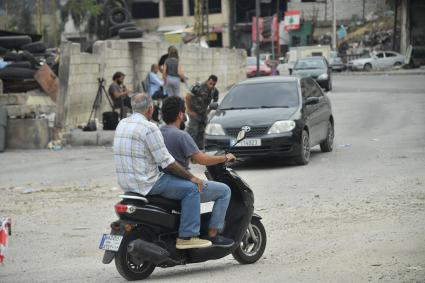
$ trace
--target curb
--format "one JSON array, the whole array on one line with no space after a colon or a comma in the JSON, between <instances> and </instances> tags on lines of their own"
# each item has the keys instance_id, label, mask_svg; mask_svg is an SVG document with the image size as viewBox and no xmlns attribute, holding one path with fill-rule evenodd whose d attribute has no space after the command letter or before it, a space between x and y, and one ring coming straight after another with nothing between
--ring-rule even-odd
<instances>
[{"instance_id":1,"label":"curb","mask_svg":"<svg viewBox=\"0 0 425 283\"><path fill-rule=\"evenodd\" d=\"M425 70L416 70L414 71L382 71L362 72L363 71L353 72L334 73L331 75L336 76L377 76L381 75L392 76L398 76L419 75L425 75Z\"/></svg>"},{"instance_id":2,"label":"curb","mask_svg":"<svg viewBox=\"0 0 425 283\"><path fill-rule=\"evenodd\" d=\"M112 146L114 137L115 131L106 131L100 130L88 132L83 131L80 129L72 129L66 136L66 140L68 145L75 146Z\"/></svg>"}]
</instances>

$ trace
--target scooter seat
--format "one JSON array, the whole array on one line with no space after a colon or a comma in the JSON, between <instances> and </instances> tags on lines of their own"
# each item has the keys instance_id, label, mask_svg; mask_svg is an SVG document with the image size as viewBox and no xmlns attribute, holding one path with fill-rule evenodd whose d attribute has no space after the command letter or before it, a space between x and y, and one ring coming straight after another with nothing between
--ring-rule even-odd
<instances>
[{"instance_id":1,"label":"scooter seat","mask_svg":"<svg viewBox=\"0 0 425 283\"><path fill-rule=\"evenodd\" d=\"M179 200L174 200L162 197L163 196L155 195L147 195L149 196L145 196L148 200L150 205L156 205L161 207L167 210L174 210L180 212L181 210L181 201Z\"/></svg>"},{"instance_id":2,"label":"scooter seat","mask_svg":"<svg viewBox=\"0 0 425 283\"><path fill-rule=\"evenodd\" d=\"M170 211L173 210L177 211L181 211L181 201L179 200L174 200L163 197L159 195L152 195L144 196L137 193L131 192L126 192L121 196L124 198L134 202L141 202L145 205L147 204L159 206L160 207Z\"/></svg>"}]
</instances>

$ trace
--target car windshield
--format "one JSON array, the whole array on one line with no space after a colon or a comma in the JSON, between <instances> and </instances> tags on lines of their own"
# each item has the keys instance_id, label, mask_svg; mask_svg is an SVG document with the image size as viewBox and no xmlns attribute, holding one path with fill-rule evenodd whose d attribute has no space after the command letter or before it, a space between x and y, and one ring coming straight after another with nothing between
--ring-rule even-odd
<instances>
[{"instance_id":1,"label":"car windshield","mask_svg":"<svg viewBox=\"0 0 425 283\"><path fill-rule=\"evenodd\" d=\"M297 62L294 69L324 69L325 67L324 62L321 60L301 60Z\"/></svg>"},{"instance_id":2,"label":"car windshield","mask_svg":"<svg viewBox=\"0 0 425 283\"><path fill-rule=\"evenodd\" d=\"M256 65L257 61L256 62L256 57L248 57L247 60L247 66L252 66ZM264 63L264 61L260 60L260 65L263 65Z\"/></svg>"},{"instance_id":3,"label":"car windshield","mask_svg":"<svg viewBox=\"0 0 425 283\"><path fill-rule=\"evenodd\" d=\"M235 86L226 96L223 100L220 106L219 110L247 109L262 108L282 108L295 107L299 105L297 85L295 82L275 82L271 83L245 84Z\"/></svg>"},{"instance_id":4,"label":"car windshield","mask_svg":"<svg viewBox=\"0 0 425 283\"><path fill-rule=\"evenodd\" d=\"M372 55L370 53L366 53L364 54L359 58L372 58Z\"/></svg>"},{"instance_id":5,"label":"car windshield","mask_svg":"<svg viewBox=\"0 0 425 283\"><path fill-rule=\"evenodd\" d=\"M338 53L335 51L331 51L330 53L330 57L333 58L338 58Z\"/></svg>"}]
</instances>

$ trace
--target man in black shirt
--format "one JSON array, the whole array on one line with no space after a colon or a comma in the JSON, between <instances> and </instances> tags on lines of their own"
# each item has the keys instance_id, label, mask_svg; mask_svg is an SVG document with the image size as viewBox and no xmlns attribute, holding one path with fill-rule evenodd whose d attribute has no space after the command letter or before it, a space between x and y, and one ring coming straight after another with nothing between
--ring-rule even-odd
<instances>
[{"instance_id":1,"label":"man in black shirt","mask_svg":"<svg viewBox=\"0 0 425 283\"><path fill-rule=\"evenodd\" d=\"M112 78L113 82L109 87L108 92L113 102L115 108L120 108L120 114L121 118L124 118L128 115L126 114L131 112L131 101L129 95L131 93L124 84L125 73L124 75L122 72L116 72Z\"/></svg>"},{"instance_id":2,"label":"man in black shirt","mask_svg":"<svg viewBox=\"0 0 425 283\"><path fill-rule=\"evenodd\" d=\"M167 53L161 56L158 64L159 68L159 70L162 74L164 70L164 66L165 62L168 57L168 56L170 49L174 47L175 46L170 45L167 50Z\"/></svg>"}]
</instances>

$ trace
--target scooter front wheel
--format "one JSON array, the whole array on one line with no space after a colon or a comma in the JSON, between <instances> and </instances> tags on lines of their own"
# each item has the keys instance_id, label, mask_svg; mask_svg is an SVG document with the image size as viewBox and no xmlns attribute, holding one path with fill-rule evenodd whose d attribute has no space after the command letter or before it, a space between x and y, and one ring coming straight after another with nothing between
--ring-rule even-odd
<instances>
[{"instance_id":1,"label":"scooter front wheel","mask_svg":"<svg viewBox=\"0 0 425 283\"><path fill-rule=\"evenodd\" d=\"M250 264L254 263L260 259L264 252L266 245L267 240L265 228L264 227L260 220L256 218L252 218L250 225L244 235L240 244L234 251L232 254L235 259L242 264Z\"/></svg>"},{"instance_id":2,"label":"scooter front wheel","mask_svg":"<svg viewBox=\"0 0 425 283\"><path fill-rule=\"evenodd\" d=\"M122 276L129 281L146 279L155 269L156 265L150 262L143 261L142 259L130 255L127 251L128 244L132 241L138 239L142 239L147 241L152 242L153 238L151 234L146 228L143 232L139 230L134 230L129 233L125 235L123 239L119 249L115 257L115 263L117 270L120 274Z\"/></svg>"}]
</instances>

